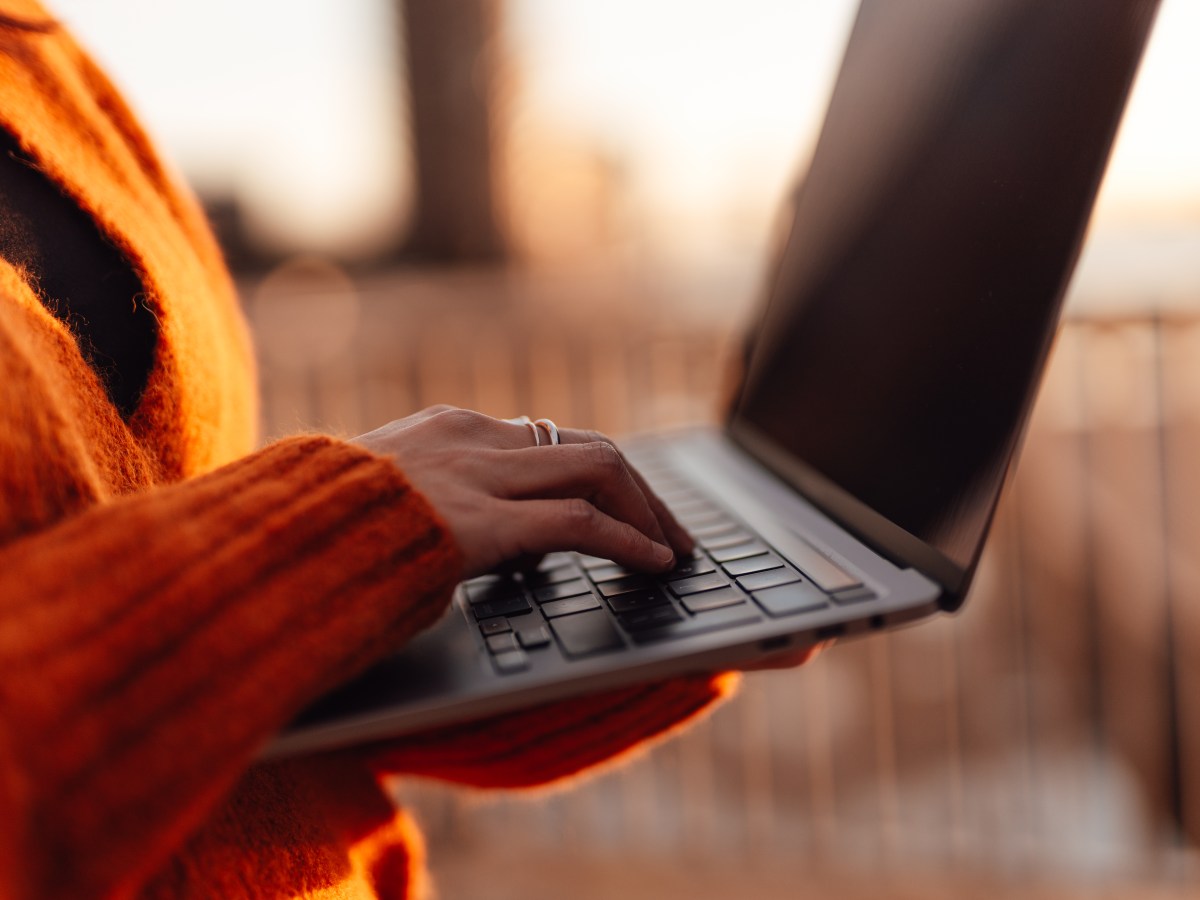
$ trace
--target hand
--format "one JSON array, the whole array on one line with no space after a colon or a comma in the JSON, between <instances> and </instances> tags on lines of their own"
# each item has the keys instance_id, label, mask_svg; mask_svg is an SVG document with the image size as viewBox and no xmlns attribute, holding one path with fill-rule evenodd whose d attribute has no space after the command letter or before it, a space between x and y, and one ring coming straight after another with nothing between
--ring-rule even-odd
<instances>
[{"instance_id":1,"label":"hand","mask_svg":"<svg viewBox=\"0 0 1200 900\"><path fill-rule=\"evenodd\" d=\"M503 564L562 550L573 550L610 559L632 569L661 573L673 567L676 554L691 554L694 542L607 437L594 432L560 429L561 445L535 447L529 428L470 411L442 406L431 408L354 439L353 443L394 459L448 525L464 555L464 578L491 571Z\"/></svg>"},{"instance_id":2,"label":"hand","mask_svg":"<svg viewBox=\"0 0 1200 900\"><path fill-rule=\"evenodd\" d=\"M835 640L831 639L805 648L783 650L739 667L743 672L757 671L791 669L809 662L819 654L833 646Z\"/></svg>"}]
</instances>

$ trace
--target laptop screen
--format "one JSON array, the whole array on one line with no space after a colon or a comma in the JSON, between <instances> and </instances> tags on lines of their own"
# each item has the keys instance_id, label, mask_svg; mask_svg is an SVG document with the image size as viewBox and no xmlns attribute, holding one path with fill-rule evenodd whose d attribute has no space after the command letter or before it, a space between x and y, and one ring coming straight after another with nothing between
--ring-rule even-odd
<instances>
[{"instance_id":1,"label":"laptop screen","mask_svg":"<svg viewBox=\"0 0 1200 900\"><path fill-rule=\"evenodd\" d=\"M751 341L741 392L728 424L734 438L878 548L928 567L953 592L963 585L975 563L1054 334L1063 297L1157 2L1122 0L866 0L859 11L813 158L785 222L790 223L774 268L763 318Z\"/></svg>"}]
</instances>

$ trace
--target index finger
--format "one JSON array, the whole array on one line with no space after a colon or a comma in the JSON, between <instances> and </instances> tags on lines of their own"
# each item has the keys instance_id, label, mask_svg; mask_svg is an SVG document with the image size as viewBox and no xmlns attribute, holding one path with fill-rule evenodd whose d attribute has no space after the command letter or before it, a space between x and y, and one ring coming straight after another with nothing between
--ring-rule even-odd
<instances>
[{"instance_id":1,"label":"index finger","mask_svg":"<svg viewBox=\"0 0 1200 900\"><path fill-rule=\"evenodd\" d=\"M679 522L637 469L622 453L619 446L608 437L596 431L559 428L560 439L565 443L585 443L600 442L607 443L614 447L623 460L633 480L642 493L669 544L679 558L686 558L694 551L695 541Z\"/></svg>"}]
</instances>

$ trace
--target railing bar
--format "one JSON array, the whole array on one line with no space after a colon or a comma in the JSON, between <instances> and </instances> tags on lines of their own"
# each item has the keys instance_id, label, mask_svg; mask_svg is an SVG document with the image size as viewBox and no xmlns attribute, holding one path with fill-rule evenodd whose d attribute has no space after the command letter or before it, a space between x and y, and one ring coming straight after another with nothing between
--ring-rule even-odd
<instances>
[{"instance_id":1,"label":"railing bar","mask_svg":"<svg viewBox=\"0 0 1200 900\"><path fill-rule=\"evenodd\" d=\"M1035 648L1029 592L1026 585L1026 549L1024 544L1026 507L1022 490L1014 490L1009 497L1009 541L1014 600L1012 604L1016 621L1017 666L1022 687L1018 692L1020 741L1022 766L1023 796L1026 820L1018 830L1023 837L1022 864L1027 868L1033 856L1033 847L1040 845L1045 834L1045 823L1041 805L1033 801L1041 782L1037 748L1036 692L1038 683L1031 668L1034 664L1032 657Z\"/></svg>"},{"instance_id":2,"label":"railing bar","mask_svg":"<svg viewBox=\"0 0 1200 900\"><path fill-rule=\"evenodd\" d=\"M895 711L895 694L892 688L892 656L893 634L877 635L870 643L869 659L875 726L875 748L878 785L880 850L883 861L887 864L896 863L900 857L900 821L897 776L897 742Z\"/></svg>"},{"instance_id":3,"label":"railing bar","mask_svg":"<svg viewBox=\"0 0 1200 900\"><path fill-rule=\"evenodd\" d=\"M945 707L947 752L947 767L946 776L949 794L949 835L948 848L951 862L960 863L966 855L965 826L965 798L963 744L963 722L962 707L967 701L962 688L962 669L958 623L946 623L941 643L944 680L948 697Z\"/></svg>"},{"instance_id":4,"label":"railing bar","mask_svg":"<svg viewBox=\"0 0 1200 900\"><path fill-rule=\"evenodd\" d=\"M1150 321L1153 341L1153 382L1155 410L1155 435L1158 466L1160 502L1160 543L1162 554L1164 617L1163 625L1164 631L1167 722L1166 746L1169 801L1173 827L1171 837L1173 846L1178 847L1183 843L1185 810L1183 792L1184 779L1178 674L1177 619L1174 608L1171 514L1172 510L1169 471L1170 459L1167 434L1169 409L1166 400L1165 352L1162 317L1156 312Z\"/></svg>"},{"instance_id":5,"label":"railing bar","mask_svg":"<svg viewBox=\"0 0 1200 900\"><path fill-rule=\"evenodd\" d=\"M1080 418L1079 441L1079 471L1082 484L1083 530L1081 537L1082 555L1081 588L1085 621L1082 625L1086 641L1086 675L1087 711L1091 733L1094 766L1098 767L1106 745L1104 722L1104 700L1102 692L1102 669L1099 596L1096 571L1097 559L1094 526L1096 511L1092 490L1095 467L1091 433L1091 411L1088 378L1089 345L1093 328L1080 328L1079 352L1077 356Z\"/></svg>"},{"instance_id":6,"label":"railing bar","mask_svg":"<svg viewBox=\"0 0 1200 900\"><path fill-rule=\"evenodd\" d=\"M769 855L763 852L772 845L776 829L776 811L773 799L774 778L771 748L770 709L766 693L767 681L763 678L749 679L740 692L738 709L742 728L740 748L746 821L745 844L750 858Z\"/></svg>"},{"instance_id":7,"label":"railing bar","mask_svg":"<svg viewBox=\"0 0 1200 900\"><path fill-rule=\"evenodd\" d=\"M839 825L836 805L837 799L836 777L834 766L832 712L830 708L829 660L818 660L806 674L804 681L809 699L807 706L811 713L810 726L807 730L807 759L814 825L814 853L809 862L818 867L823 860L835 858L841 848L839 842Z\"/></svg>"}]
</instances>

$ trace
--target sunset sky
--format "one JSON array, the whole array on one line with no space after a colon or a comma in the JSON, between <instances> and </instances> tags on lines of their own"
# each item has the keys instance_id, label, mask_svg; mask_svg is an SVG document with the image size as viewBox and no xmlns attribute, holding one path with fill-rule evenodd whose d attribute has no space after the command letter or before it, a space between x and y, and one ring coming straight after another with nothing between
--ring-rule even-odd
<instances>
[{"instance_id":1,"label":"sunset sky","mask_svg":"<svg viewBox=\"0 0 1200 900\"><path fill-rule=\"evenodd\" d=\"M352 242L393 221L406 178L402 94L391 76L396 32L386 0L210 0L203 4L139 0L56 0L54 7L98 54L191 179L209 189L237 190L266 228L287 239L316 246ZM855 7L851 0L612 0L510 0L507 38L519 86L514 111L579 140L592 142L621 163L637 203L651 222L700 222L734 212L746 220L765 218L811 144ZM1131 222L1200 229L1200 115L1194 111L1200 75L1200 2L1165 0L1102 197L1096 228L1127 227Z\"/></svg>"}]
</instances>

